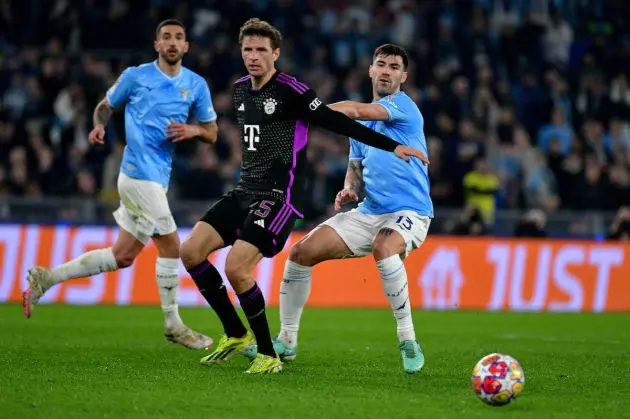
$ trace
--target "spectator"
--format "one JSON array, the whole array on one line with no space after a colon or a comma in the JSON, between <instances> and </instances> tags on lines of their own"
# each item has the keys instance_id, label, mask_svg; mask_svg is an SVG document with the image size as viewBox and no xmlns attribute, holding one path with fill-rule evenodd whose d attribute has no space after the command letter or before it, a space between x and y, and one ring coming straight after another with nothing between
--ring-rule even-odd
<instances>
[{"instance_id":1,"label":"spectator","mask_svg":"<svg viewBox=\"0 0 630 419\"><path fill-rule=\"evenodd\" d=\"M630 155L630 124L624 124L621 119L615 118L611 120L609 132L604 138L604 143L605 149L608 155L612 155L619 150L626 154Z\"/></svg>"},{"instance_id":2,"label":"spectator","mask_svg":"<svg viewBox=\"0 0 630 419\"><path fill-rule=\"evenodd\" d=\"M493 225L494 219L496 208L496 199L495 195L499 188L499 180L497 176L489 171L487 159L483 157L475 159L475 166L474 170L466 174L463 180L465 195L465 201L466 205L474 205L480 212L486 225Z\"/></svg>"},{"instance_id":3,"label":"spectator","mask_svg":"<svg viewBox=\"0 0 630 419\"><path fill-rule=\"evenodd\" d=\"M474 236L483 236L489 233L480 209L474 205L470 205L467 205L462 213L462 217L457 223L451 233L455 235Z\"/></svg>"},{"instance_id":4,"label":"spectator","mask_svg":"<svg viewBox=\"0 0 630 419\"><path fill-rule=\"evenodd\" d=\"M624 164L614 164L608 170L608 178L606 183L607 189L604 194L605 202L605 209L614 211L622 207L630 206L630 172Z\"/></svg>"},{"instance_id":5,"label":"spectator","mask_svg":"<svg viewBox=\"0 0 630 419\"><path fill-rule=\"evenodd\" d=\"M583 126L582 131L585 142L585 152L593 156L599 164L601 166L606 165L610 159L610 155L607 150L602 122L592 118L586 121Z\"/></svg>"},{"instance_id":6,"label":"spectator","mask_svg":"<svg viewBox=\"0 0 630 419\"><path fill-rule=\"evenodd\" d=\"M540 85L534 72L528 71L521 77L521 81L514 86L512 90L512 95L514 99L517 118L526 129L530 135L537 132L542 125L547 115L545 95Z\"/></svg>"},{"instance_id":7,"label":"spectator","mask_svg":"<svg viewBox=\"0 0 630 419\"><path fill-rule=\"evenodd\" d=\"M536 150L535 157L531 165L525 165L526 169L524 190L527 207L532 208L544 208L548 210L554 210L557 205L557 183L554 175L547 165L547 157L541 150Z\"/></svg>"},{"instance_id":8,"label":"spectator","mask_svg":"<svg viewBox=\"0 0 630 419\"><path fill-rule=\"evenodd\" d=\"M560 108L554 108L551 114L551 123L544 125L541 129L538 135L538 146L545 151L550 151L550 143L553 141L557 141L560 152L565 155L569 153L573 137L572 129L568 123L567 123L564 111Z\"/></svg>"},{"instance_id":9,"label":"spectator","mask_svg":"<svg viewBox=\"0 0 630 419\"><path fill-rule=\"evenodd\" d=\"M573 30L569 24L565 21L560 13L557 11L551 15L551 20L547 26L544 38L544 55L547 62L561 69L565 68L569 60L570 47L573 41Z\"/></svg>"},{"instance_id":10,"label":"spectator","mask_svg":"<svg viewBox=\"0 0 630 419\"><path fill-rule=\"evenodd\" d=\"M500 111L498 122L496 129L497 136L500 144L506 144L510 145L514 143L515 120L515 116L513 110L507 107L503 107Z\"/></svg>"},{"instance_id":11,"label":"spectator","mask_svg":"<svg viewBox=\"0 0 630 419\"><path fill-rule=\"evenodd\" d=\"M244 74L241 58L234 37L244 14L268 16L286 35L279 65L313 87L324 102L348 99L363 100L373 93L364 69L374 47L387 40L407 45L411 60L405 91L417 102L422 112L432 160L429 170L435 207L464 205L464 176L474 171L475 160L485 155L497 170L498 185L494 205L498 208L523 209L541 208L550 213L560 206L564 209L594 207L615 210L626 202L630 164L630 88L628 80L630 49L628 23L620 19L609 34L595 31L580 7L544 7L547 2L465 1L446 0L442 2L387 1L341 2L320 1L190 2L110 0L90 1L88 7L80 2L58 1L41 2L41 10L27 15L21 1L1 1L0 62L0 188L0 195L32 195L85 196L89 199L118 200L114 187L124 139L123 112L115 113L108 128L106 145L91 148L86 140L93 108L124 68L155 59L149 44L153 36L150 29L164 18L181 15L190 22L191 50L184 63L208 79L219 118L220 138L214 149L202 150L193 142L177 146L171 192L178 200L199 198L189 190L194 178L204 182L203 195L209 200L239 180L241 134L235 123L231 100L231 83ZM330 210L329 206L342 182L347 154L345 138L332 141L330 134L312 130L308 152L313 164L307 195L312 201L305 225L313 224ZM64 211L65 216L72 216L78 211ZM605 13L598 18L607 26Z\"/></svg>"},{"instance_id":12,"label":"spectator","mask_svg":"<svg viewBox=\"0 0 630 419\"><path fill-rule=\"evenodd\" d=\"M547 237L547 234L545 230L546 222L546 215L542 210L534 209L529 211L528 211L523 219L517 226L514 233L514 237L540 238Z\"/></svg>"},{"instance_id":13,"label":"spectator","mask_svg":"<svg viewBox=\"0 0 630 419\"><path fill-rule=\"evenodd\" d=\"M442 142L437 137L427 137L427 145L431 163L428 167L429 176L431 188L431 194L434 206L448 206L452 201L453 190L451 180L448 175L448 171L443 162Z\"/></svg>"},{"instance_id":14,"label":"spectator","mask_svg":"<svg viewBox=\"0 0 630 419\"><path fill-rule=\"evenodd\" d=\"M605 182L600 164L595 156L589 156L586 160L586 164L583 178L578 181L574 187L571 207L575 209L584 210L599 210L604 209L606 200L605 193L606 193Z\"/></svg>"},{"instance_id":15,"label":"spectator","mask_svg":"<svg viewBox=\"0 0 630 419\"><path fill-rule=\"evenodd\" d=\"M621 207L618 211L614 220L610 227L607 237L608 240L615 240L619 241L630 242L630 208L626 207Z\"/></svg>"}]
</instances>

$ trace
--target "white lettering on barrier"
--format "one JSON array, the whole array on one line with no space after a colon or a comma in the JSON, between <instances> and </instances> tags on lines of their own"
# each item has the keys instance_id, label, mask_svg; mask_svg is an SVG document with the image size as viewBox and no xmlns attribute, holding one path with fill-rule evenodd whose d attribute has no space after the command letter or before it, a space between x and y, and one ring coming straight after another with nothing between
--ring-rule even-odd
<instances>
[{"instance_id":1,"label":"white lettering on barrier","mask_svg":"<svg viewBox=\"0 0 630 419\"><path fill-rule=\"evenodd\" d=\"M624 259L624 249L616 247L594 247L590 250L582 245L565 245L553 256L551 246L542 246L537 255L536 276L533 296L529 302L524 301L523 294L526 277L525 269L529 255L526 247L519 245L512 249L508 244L492 244L487 251L487 260L495 266L492 293L487 309L492 310L501 310L504 306L507 288L511 287L507 309L514 310L543 311L549 295L549 280L561 291L568 296L568 300L551 300L547 306L549 311L562 311L567 312L588 310L585 299L584 282L586 278L575 276L568 271L571 266L583 267L588 265L597 267L592 311L600 312L605 310L611 271L616 266L620 266ZM548 274L551 267L551 275Z\"/></svg>"},{"instance_id":2,"label":"white lettering on barrier","mask_svg":"<svg viewBox=\"0 0 630 419\"><path fill-rule=\"evenodd\" d=\"M549 311L580 311L584 309L584 292L579 279L572 275L567 270L568 266L573 265L584 265L585 259L585 249L581 246L566 246L559 251L555 258L553 272L553 279L557 288L569 296L569 301L565 302L557 301L551 301L549 304Z\"/></svg>"},{"instance_id":3,"label":"white lettering on barrier","mask_svg":"<svg viewBox=\"0 0 630 419\"><path fill-rule=\"evenodd\" d=\"M532 297L528 303L523 297L524 291L524 285L526 276L527 256L527 249L525 245L520 245L515 248L514 261L512 264L512 279L510 289L510 307L516 311L540 311L544 309L548 288L548 276L552 253L550 246L543 246L538 256L536 275L536 280Z\"/></svg>"},{"instance_id":4,"label":"white lettering on barrier","mask_svg":"<svg viewBox=\"0 0 630 419\"><path fill-rule=\"evenodd\" d=\"M492 245L488 248L486 256L487 260L495 265L495 272L491 297L487 309L493 311L501 310L505 299L508 277L508 271L510 260L510 247L504 244L499 244L497 245Z\"/></svg>"},{"instance_id":5,"label":"white lettering on barrier","mask_svg":"<svg viewBox=\"0 0 630 419\"><path fill-rule=\"evenodd\" d=\"M624 248L614 248L594 247L591 251L589 257L589 263L597 268L596 288L594 293L593 312L603 312L606 307L606 299L608 295L608 288L610 280L610 272L613 267L621 265L624 259ZM630 272L628 272L625 280L630 280Z\"/></svg>"},{"instance_id":6,"label":"white lettering on barrier","mask_svg":"<svg viewBox=\"0 0 630 419\"><path fill-rule=\"evenodd\" d=\"M555 253L550 245L542 245L538 251L533 251L525 245L512 245L508 243L495 243L487 247L486 258L494 268L492 288L488 310L504 309L535 311L547 309L551 311L578 311L591 309L596 312L605 311L612 271L624 263L624 247L610 245L594 246L586 244L568 244L557 247ZM22 226L0 226L0 302L7 301L15 292L15 287L26 288L26 275L28 269L38 263L47 266L56 266L85 252L88 247L101 247L109 244L109 228L99 227L77 228L73 240L69 240L70 228L62 226L54 228L52 250L41 254L50 255L50 260L37 260L38 249L45 244L41 242L41 230L38 225ZM439 246L430 256L419 278L423 291L424 307L430 309L454 309L459 305L461 288L464 282L464 276L459 262L460 252L458 247ZM76 285L70 282L66 285L64 303L89 304L101 302L105 292L105 277L101 274L90 279L89 284ZM116 287L116 304L131 304L135 274L133 266L119 272ZM274 265L272 259L263 259L255 272L258 284L268 300L274 275ZM195 287L180 285L180 306L206 305L205 301ZM224 277L225 261L229 248L218 251L212 261ZM54 287L46 293L41 303L59 301L60 287ZM525 283L533 278L534 284L531 298L524 298ZM549 298L549 290L552 285L563 294L560 298ZM585 297L591 286L595 287L592 302ZM190 229L180 229L182 241L190 234ZM188 273L180 265L180 279L188 277ZM231 289L228 281L224 278L226 285Z\"/></svg>"},{"instance_id":7,"label":"white lettering on barrier","mask_svg":"<svg viewBox=\"0 0 630 419\"><path fill-rule=\"evenodd\" d=\"M465 280L461 269L459 251L457 247L450 248L445 246L440 246L430 256L420 276L419 282L423 292L423 307L426 309L435 309L439 310L452 309L456 309L459 304L461 288Z\"/></svg>"}]
</instances>

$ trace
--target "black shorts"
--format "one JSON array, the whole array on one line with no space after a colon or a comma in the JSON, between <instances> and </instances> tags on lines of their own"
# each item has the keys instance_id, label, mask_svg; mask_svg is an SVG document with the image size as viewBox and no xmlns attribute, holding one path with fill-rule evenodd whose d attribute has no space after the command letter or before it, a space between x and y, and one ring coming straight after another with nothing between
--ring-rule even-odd
<instances>
[{"instance_id":1,"label":"black shorts","mask_svg":"<svg viewBox=\"0 0 630 419\"><path fill-rule=\"evenodd\" d=\"M299 218L297 210L292 206L276 200L272 197L268 197L250 194L239 190L233 190L224 195L221 199L211 206L200 220L212 226L221 236L226 246L233 245L237 239L245 241L257 247L264 257L273 257L282 250L292 230L295 221Z\"/></svg>"}]
</instances>

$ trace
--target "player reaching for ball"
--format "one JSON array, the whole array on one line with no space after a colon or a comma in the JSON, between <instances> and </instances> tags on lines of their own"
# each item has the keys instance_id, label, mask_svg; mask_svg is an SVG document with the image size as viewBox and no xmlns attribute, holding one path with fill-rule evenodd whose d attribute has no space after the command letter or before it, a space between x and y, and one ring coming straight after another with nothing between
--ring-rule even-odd
<instances>
[{"instance_id":1,"label":"player reaching for ball","mask_svg":"<svg viewBox=\"0 0 630 419\"><path fill-rule=\"evenodd\" d=\"M158 55L157 61L126 69L95 109L93 118L94 126L88 137L91 144L103 144L106 126L114 109L126 104L125 119L126 145L118 179L118 188L121 204L113 214L120 229L119 235L113 247L90 251L73 260L52 269L36 267L30 269L28 275L29 288L23 294L24 312L27 318L31 317L34 307L50 288L65 281L117 270L130 266L151 237L157 248L156 276L164 318L164 335L170 341L194 349L205 349L213 343L211 339L192 330L184 324L179 316L177 294L178 284L179 242L176 225L170 210L166 193L169 184L173 153L177 142L195 138L212 145L216 141L218 129L208 85L202 77L182 66L182 58L189 48L183 23L172 19L161 22L156 29L154 47ZM196 120L196 124L187 124L191 116Z\"/></svg>"},{"instance_id":2,"label":"player reaching for ball","mask_svg":"<svg viewBox=\"0 0 630 419\"><path fill-rule=\"evenodd\" d=\"M377 148L405 165L416 164L410 156L427 159L418 149L397 142L323 105L313 90L289 75L275 68L275 63L280 54L281 34L274 26L258 19L249 19L240 30L239 39L243 60L249 74L234 84L233 105L242 137L242 167L240 184L212 206L196 225L181 250L182 260L202 294L219 317L225 332L213 353L201 359L202 364L219 363L252 346L255 337L259 350L247 373L276 373L281 371L282 364L274 350L266 317L264 296L254 280L252 272L262 257L272 257L282 250L296 219L302 218L303 192L309 124L314 124L335 132L349 136ZM214 266L207 261L209 254L227 245L233 245L226 259L225 273L236 293L253 333L248 332L231 303L221 276Z\"/></svg>"}]
</instances>

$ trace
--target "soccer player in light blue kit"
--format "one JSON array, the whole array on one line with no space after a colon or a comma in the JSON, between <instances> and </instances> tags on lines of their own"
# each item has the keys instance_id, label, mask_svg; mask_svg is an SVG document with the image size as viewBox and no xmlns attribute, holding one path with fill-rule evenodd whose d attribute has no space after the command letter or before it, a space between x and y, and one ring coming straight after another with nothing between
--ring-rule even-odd
<instances>
[{"instance_id":1,"label":"soccer player in light blue kit","mask_svg":"<svg viewBox=\"0 0 630 419\"><path fill-rule=\"evenodd\" d=\"M179 250L180 245L176 225L170 210L166 193L169 184L173 153L177 142L195 138L212 145L216 141L218 130L215 113L207 83L202 77L182 66L183 55L188 51L184 25L176 20L170 19L158 24L154 46L158 56L157 61L126 69L95 109L93 117L94 128L88 136L91 144L103 144L106 126L113 110L126 104L125 115L126 145L118 180L118 190L121 202L114 214L115 219L120 228L119 235L113 247L90 251L69 262L51 269L35 267L28 271L29 288L24 292L23 301L25 316L30 317L34 307L47 290L55 285L65 281L117 270L130 266L151 237L157 248L156 276L164 318L164 333L167 340L195 349L205 349L213 343L211 339L192 330L183 323L179 315L177 301ZM196 124L188 124L192 116Z\"/></svg>"},{"instance_id":2,"label":"soccer player in light blue kit","mask_svg":"<svg viewBox=\"0 0 630 419\"><path fill-rule=\"evenodd\" d=\"M418 158L405 162L391 154L351 140L351 149L344 189L337 194L335 205L337 210L344 204L358 199L362 186L365 190L365 198L356 209L338 214L323 223L292 247L289 259L286 264L280 291L281 332L274 341L274 347L283 360L295 359L297 351L297 337L300 318L311 288L311 272L314 265L327 260L373 255L380 273L383 287L397 323L397 331L404 370L408 373L419 372L424 364L424 356L416 339L411 313L407 277L403 261L409 252L419 247L426 237L433 214L433 206L430 198L427 167ZM331 108L355 119L364 121L367 126L392 138L405 145L414 147L428 154L423 128L423 118L416 104L399 87L407 78L408 57L403 47L387 44L376 49L369 72L373 85L374 101L370 104L347 101L331 104Z\"/></svg>"}]
</instances>

